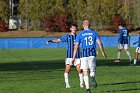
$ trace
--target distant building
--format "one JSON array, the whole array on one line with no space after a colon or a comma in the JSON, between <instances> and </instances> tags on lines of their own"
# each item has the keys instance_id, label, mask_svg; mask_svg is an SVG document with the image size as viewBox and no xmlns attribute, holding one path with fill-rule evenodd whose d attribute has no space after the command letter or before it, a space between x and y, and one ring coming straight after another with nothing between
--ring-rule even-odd
<instances>
[{"instance_id":1,"label":"distant building","mask_svg":"<svg viewBox=\"0 0 140 93\"><path fill-rule=\"evenodd\" d=\"M9 28L10 30L15 29L20 29L21 21L18 14L18 6L19 0L9 0L10 10L9 24Z\"/></svg>"}]
</instances>

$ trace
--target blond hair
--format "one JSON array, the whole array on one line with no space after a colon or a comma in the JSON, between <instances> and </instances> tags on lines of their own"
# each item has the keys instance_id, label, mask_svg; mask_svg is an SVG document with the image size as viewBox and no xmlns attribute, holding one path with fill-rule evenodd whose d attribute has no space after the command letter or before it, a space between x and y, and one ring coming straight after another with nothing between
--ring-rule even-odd
<instances>
[{"instance_id":1,"label":"blond hair","mask_svg":"<svg viewBox=\"0 0 140 93\"><path fill-rule=\"evenodd\" d=\"M84 20L83 22L83 26L90 26L90 24L89 20Z\"/></svg>"}]
</instances>

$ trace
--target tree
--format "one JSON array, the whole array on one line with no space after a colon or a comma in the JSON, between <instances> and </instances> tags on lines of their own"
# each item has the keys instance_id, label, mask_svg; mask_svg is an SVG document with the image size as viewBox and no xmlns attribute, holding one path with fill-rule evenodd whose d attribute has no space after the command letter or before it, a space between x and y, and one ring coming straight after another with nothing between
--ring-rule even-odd
<instances>
[{"instance_id":1,"label":"tree","mask_svg":"<svg viewBox=\"0 0 140 93\"><path fill-rule=\"evenodd\" d=\"M137 7L137 9L134 9L135 3L136 0L80 0L82 1L74 0L69 0L69 3L68 4L74 19L77 18L77 20L89 19L91 20L93 25L95 29L100 28L102 30L104 29L102 28L107 28L108 25L109 27L111 23L111 19L115 14L119 14L125 21L126 19L126 24L130 24L131 23L136 24L136 20L138 20L135 18L139 18L139 11L138 13L139 8ZM135 10L137 10L137 13L136 13L135 14ZM138 6L139 3L137 3L137 6ZM136 1L139 2L140 2L139 0ZM137 14L137 16L135 15Z\"/></svg>"},{"instance_id":2,"label":"tree","mask_svg":"<svg viewBox=\"0 0 140 93\"><path fill-rule=\"evenodd\" d=\"M78 23L80 26L82 22L82 20L87 19L88 14L87 14L86 10L87 12L87 1L85 0L69 0L68 4L67 5L68 10L67 8L68 11L67 12L71 13L72 17L74 23Z\"/></svg>"},{"instance_id":3,"label":"tree","mask_svg":"<svg viewBox=\"0 0 140 93\"><path fill-rule=\"evenodd\" d=\"M118 7L117 6L117 1L119 0L84 0L80 1L74 0L70 0L69 2L69 6L74 19L77 18L77 20L81 20L88 19L91 21L94 26L95 27L100 26L101 29L103 29L103 26L109 24L111 20L110 20L112 15L115 14ZM114 8L111 7L113 6Z\"/></svg>"},{"instance_id":4,"label":"tree","mask_svg":"<svg viewBox=\"0 0 140 93\"><path fill-rule=\"evenodd\" d=\"M134 6L135 4L134 8L134 12L132 13L136 16L133 16L133 22L132 20L133 24L137 27L140 27L140 7L139 9L140 4L140 0L135 0L135 2Z\"/></svg>"},{"instance_id":5,"label":"tree","mask_svg":"<svg viewBox=\"0 0 140 93\"><path fill-rule=\"evenodd\" d=\"M1 8L0 9L0 18L5 20L9 18L9 0L1 0L0 3Z\"/></svg>"},{"instance_id":6,"label":"tree","mask_svg":"<svg viewBox=\"0 0 140 93\"><path fill-rule=\"evenodd\" d=\"M96 29L105 30L103 29L108 27L106 26L110 26L111 22L111 18L116 14L120 14L122 18L126 20L126 24L131 24L129 23L137 24L138 26L139 21L136 20L139 19L140 19L139 14L139 10L138 6L140 2L139 0L20 0L19 3L19 9L20 15L24 21L25 19L26 21L27 28L29 24L34 28L32 29L39 29L43 20L47 17L47 18L51 17L50 18L59 13L61 13L67 16L75 22L79 23L80 26L81 24L81 22L85 19L89 19L91 22L92 26ZM63 2L66 1L65 3Z\"/></svg>"},{"instance_id":7,"label":"tree","mask_svg":"<svg viewBox=\"0 0 140 93\"><path fill-rule=\"evenodd\" d=\"M56 13L54 12L64 11L63 4L62 0L21 0L19 1L19 5L18 9L20 13L20 16L27 21L26 24L27 25L29 25L29 22L33 28L33 29L37 30L35 29L39 29L42 22L46 16L50 16L50 17L54 15Z\"/></svg>"}]
</instances>

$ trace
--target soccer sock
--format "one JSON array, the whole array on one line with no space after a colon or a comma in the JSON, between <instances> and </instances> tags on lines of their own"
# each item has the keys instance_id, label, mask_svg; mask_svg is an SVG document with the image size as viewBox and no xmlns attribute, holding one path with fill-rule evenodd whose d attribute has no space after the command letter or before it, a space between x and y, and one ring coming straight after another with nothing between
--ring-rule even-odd
<instances>
[{"instance_id":1,"label":"soccer sock","mask_svg":"<svg viewBox=\"0 0 140 93\"><path fill-rule=\"evenodd\" d=\"M81 84L83 84L84 83L83 78L83 74L81 73L79 73L80 83Z\"/></svg>"},{"instance_id":2,"label":"soccer sock","mask_svg":"<svg viewBox=\"0 0 140 93\"><path fill-rule=\"evenodd\" d=\"M134 64L136 64L137 60L135 58L134 60Z\"/></svg>"},{"instance_id":3,"label":"soccer sock","mask_svg":"<svg viewBox=\"0 0 140 93\"><path fill-rule=\"evenodd\" d=\"M120 59L120 56L121 52L118 52L118 59Z\"/></svg>"},{"instance_id":4,"label":"soccer sock","mask_svg":"<svg viewBox=\"0 0 140 93\"><path fill-rule=\"evenodd\" d=\"M86 88L87 89L89 89L89 80L88 76L84 76L84 80Z\"/></svg>"},{"instance_id":5,"label":"soccer sock","mask_svg":"<svg viewBox=\"0 0 140 93\"><path fill-rule=\"evenodd\" d=\"M90 76L93 83L95 81L96 73L97 72L90 72Z\"/></svg>"},{"instance_id":6,"label":"soccer sock","mask_svg":"<svg viewBox=\"0 0 140 93\"><path fill-rule=\"evenodd\" d=\"M91 77L95 78L96 76L96 72L95 71L91 71L90 73L90 77Z\"/></svg>"},{"instance_id":7,"label":"soccer sock","mask_svg":"<svg viewBox=\"0 0 140 93\"><path fill-rule=\"evenodd\" d=\"M129 51L126 52L130 60L132 60L131 56Z\"/></svg>"},{"instance_id":8,"label":"soccer sock","mask_svg":"<svg viewBox=\"0 0 140 93\"><path fill-rule=\"evenodd\" d=\"M68 84L69 84L69 74L68 73L64 73L65 83Z\"/></svg>"}]
</instances>

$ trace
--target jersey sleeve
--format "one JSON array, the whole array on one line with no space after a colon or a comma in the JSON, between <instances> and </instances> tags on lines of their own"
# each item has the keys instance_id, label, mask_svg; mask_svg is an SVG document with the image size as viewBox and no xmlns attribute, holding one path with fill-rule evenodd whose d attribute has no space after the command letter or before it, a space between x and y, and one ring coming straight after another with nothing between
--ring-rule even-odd
<instances>
[{"instance_id":1,"label":"jersey sleeve","mask_svg":"<svg viewBox=\"0 0 140 93\"><path fill-rule=\"evenodd\" d=\"M97 34L99 33L95 33L96 39L96 40L100 39L99 35Z\"/></svg>"},{"instance_id":2,"label":"jersey sleeve","mask_svg":"<svg viewBox=\"0 0 140 93\"><path fill-rule=\"evenodd\" d=\"M61 42L66 42L67 40L68 35L67 34L65 35L60 38Z\"/></svg>"},{"instance_id":3,"label":"jersey sleeve","mask_svg":"<svg viewBox=\"0 0 140 93\"><path fill-rule=\"evenodd\" d=\"M120 35L118 39L118 41L119 43L122 38L123 36L122 30L119 30L119 33Z\"/></svg>"},{"instance_id":4,"label":"jersey sleeve","mask_svg":"<svg viewBox=\"0 0 140 93\"><path fill-rule=\"evenodd\" d=\"M138 42L140 43L140 36L139 34Z\"/></svg>"},{"instance_id":5,"label":"jersey sleeve","mask_svg":"<svg viewBox=\"0 0 140 93\"><path fill-rule=\"evenodd\" d=\"M78 34L75 40L75 44L76 42L80 43L81 42L80 39L80 35L82 34Z\"/></svg>"}]
</instances>

